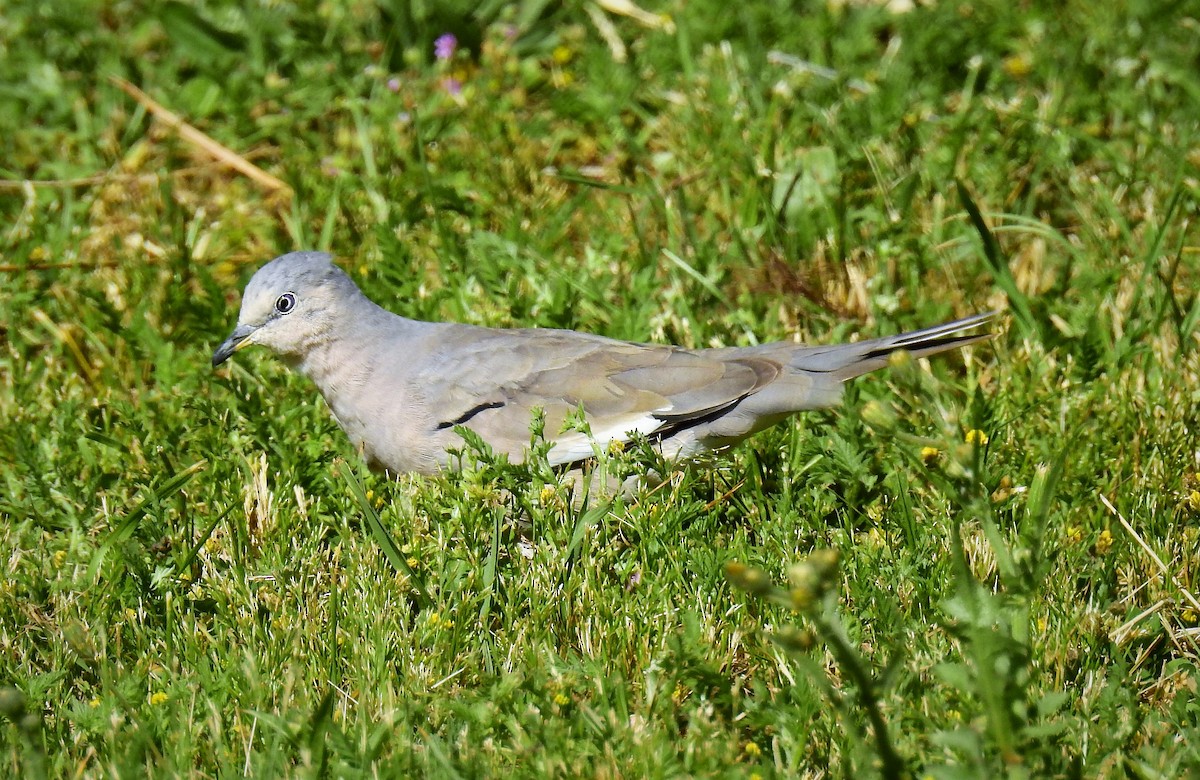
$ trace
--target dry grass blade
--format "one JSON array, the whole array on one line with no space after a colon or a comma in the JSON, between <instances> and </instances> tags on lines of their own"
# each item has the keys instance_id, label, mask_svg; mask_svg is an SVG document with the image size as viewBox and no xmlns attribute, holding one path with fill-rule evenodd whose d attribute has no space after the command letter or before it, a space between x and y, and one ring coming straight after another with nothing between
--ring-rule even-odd
<instances>
[{"instance_id":1,"label":"dry grass blade","mask_svg":"<svg viewBox=\"0 0 1200 780\"><path fill-rule=\"evenodd\" d=\"M178 132L184 140L196 146L222 163L236 170L254 181L270 192L281 192L290 198L292 191L288 184L264 171L238 154L214 140L186 122L176 114L155 101L132 83L113 75L109 80L144 107L157 119Z\"/></svg>"},{"instance_id":2,"label":"dry grass blade","mask_svg":"<svg viewBox=\"0 0 1200 780\"><path fill-rule=\"evenodd\" d=\"M629 0L598 0L598 5L608 12L631 18L645 26L654 29L660 29L669 33L674 32L674 24L669 16L652 13L641 8Z\"/></svg>"},{"instance_id":3,"label":"dry grass blade","mask_svg":"<svg viewBox=\"0 0 1200 780\"><path fill-rule=\"evenodd\" d=\"M1168 569L1161 559L1142 537L1104 495L1100 495L1100 499L1127 532L1150 557L1162 574L1182 595L1187 602L1196 610L1200 612L1200 600L1184 587Z\"/></svg>"},{"instance_id":4,"label":"dry grass blade","mask_svg":"<svg viewBox=\"0 0 1200 780\"><path fill-rule=\"evenodd\" d=\"M106 172L89 176L70 179L15 180L0 180L0 191L22 191L26 186L65 189L70 189L88 187L105 182L111 178L110 174Z\"/></svg>"},{"instance_id":5,"label":"dry grass blade","mask_svg":"<svg viewBox=\"0 0 1200 780\"><path fill-rule=\"evenodd\" d=\"M120 266L121 261L115 260L99 260L91 262L60 262L20 264L0 263L0 273L16 273L30 271L65 270L70 269L84 269L91 270L99 268L112 268Z\"/></svg>"}]
</instances>

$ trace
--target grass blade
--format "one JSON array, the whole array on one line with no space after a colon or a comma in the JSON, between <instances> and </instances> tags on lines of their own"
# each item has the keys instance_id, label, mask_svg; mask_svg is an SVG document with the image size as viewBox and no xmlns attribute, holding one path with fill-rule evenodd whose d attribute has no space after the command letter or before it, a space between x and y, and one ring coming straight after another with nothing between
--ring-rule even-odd
<instances>
[{"instance_id":1,"label":"grass blade","mask_svg":"<svg viewBox=\"0 0 1200 780\"><path fill-rule=\"evenodd\" d=\"M165 498L177 492L208 465L207 459L201 459L169 479L141 502L110 534L103 544L93 556L88 569L88 580L94 580L108 552L112 547L129 539L147 512Z\"/></svg>"},{"instance_id":2,"label":"grass blade","mask_svg":"<svg viewBox=\"0 0 1200 780\"><path fill-rule=\"evenodd\" d=\"M493 511L493 532L489 552L484 566L482 587L485 593L479 616L481 625L485 624L489 616L493 599L498 563L503 513Z\"/></svg>"},{"instance_id":3,"label":"grass blade","mask_svg":"<svg viewBox=\"0 0 1200 780\"><path fill-rule=\"evenodd\" d=\"M993 273L994 281L1007 295L1015 317L1024 335L1029 336L1037 335L1038 331L1027 296L1020 291L1006 261L1003 257L997 239L986 223L981 212L961 179L955 181L960 200L970 219L973 226L980 236L983 246L984 256Z\"/></svg>"},{"instance_id":4,"label":"grass blade","mask_svg":"<svg viewBox=\"0 0 1200 780\"><path fill-rule=\"evenodd\" d=\"M421 580L409 565L403 553L381 520L367 496L359 476L343 461L338 467L366 520L367 526L389 562L396 571L405 573L417 594L418 607L423 608L429 604L429 598Z\"/></svg>"}]
</instances>

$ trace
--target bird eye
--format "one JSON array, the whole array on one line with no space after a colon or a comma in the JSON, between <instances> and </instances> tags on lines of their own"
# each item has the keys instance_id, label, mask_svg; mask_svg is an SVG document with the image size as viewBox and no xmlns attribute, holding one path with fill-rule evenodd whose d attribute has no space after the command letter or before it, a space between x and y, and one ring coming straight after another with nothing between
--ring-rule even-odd
<instances>
[{"instance_id":1,"label":"bird eye","mask_svg":"<svg viewBox=\"0 0 1200 780\"><path fill-rule=\"evenodd\" d=\"M287 314L294 309L296 303L295 296L290 292L282 295L278 298L275 304L276 311L280 314Z\"/></svg>"}]
</instances>

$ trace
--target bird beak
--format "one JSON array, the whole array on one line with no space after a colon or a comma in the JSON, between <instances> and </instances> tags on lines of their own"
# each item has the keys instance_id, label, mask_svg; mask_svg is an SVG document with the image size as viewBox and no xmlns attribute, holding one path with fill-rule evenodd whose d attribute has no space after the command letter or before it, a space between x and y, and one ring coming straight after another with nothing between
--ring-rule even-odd
<instances>
[{"instance_id":1,"label":"bird beak","mask_svg":"<svg viewBox=\"0 0 1200 780\"><path fill-rule=\"evenodd\" d=\"M251 337L257 329L255 326L239 324L225 341L217 348L212 357L212 367L217 367L229 358L237 351L253 343Z\"/></svg>"}]
</instances>

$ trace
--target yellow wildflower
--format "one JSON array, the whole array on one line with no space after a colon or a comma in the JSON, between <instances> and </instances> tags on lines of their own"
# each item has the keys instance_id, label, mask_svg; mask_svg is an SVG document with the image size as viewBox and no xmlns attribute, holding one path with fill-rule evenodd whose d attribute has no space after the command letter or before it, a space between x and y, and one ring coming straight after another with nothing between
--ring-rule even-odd
<instances>
[{"instance_id":1,"label":"yellow wildflower","mask_svg":"<svg viewBox=\"0 0 1200 780\"><path fill-rule=\"evenodd\" d=\"M978 429L971 429L966 434L965 441L970 444L975 444L979 446L983 446L987 444L989 440L988 434Z\"/></svg>"},{"instance_id":2,"label":"yellow wildflower","mask_svg":"<svg viewBox=\"0 0 1200 780\"><path fill-rule=\"evenodd\" d=\"M1030 73L1032 69L1032 62L1030 56L1023 54L1014 54L1005 58L1002 63L1002 67L1005 73L1011 77L1018 79L1022 78Z\"/></svg>"}]
</instances>

